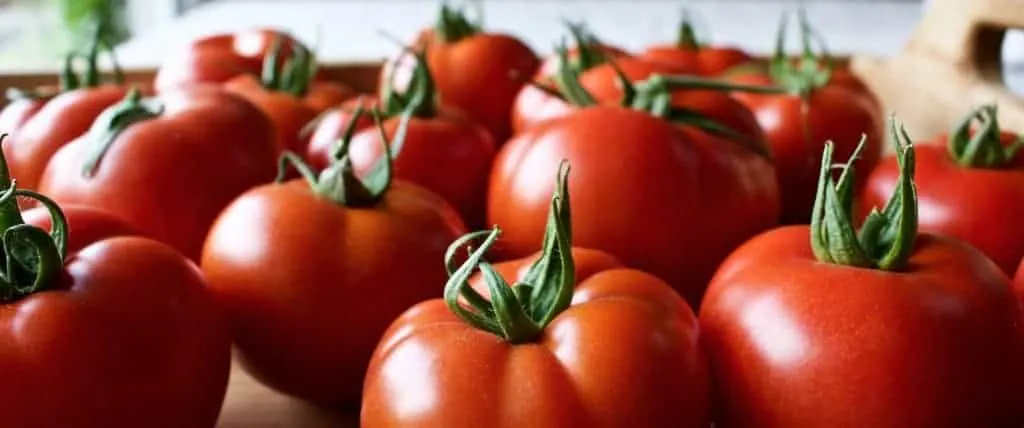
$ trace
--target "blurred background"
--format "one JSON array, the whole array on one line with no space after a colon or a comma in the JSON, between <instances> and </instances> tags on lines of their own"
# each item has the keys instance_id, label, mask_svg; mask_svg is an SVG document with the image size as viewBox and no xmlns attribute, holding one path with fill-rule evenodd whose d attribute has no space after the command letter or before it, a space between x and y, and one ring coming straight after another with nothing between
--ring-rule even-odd
<instances>
[{"instance_id":1,"label":"blurred background","mask_svg":"<svg viewBox=\"0 0 1024 428\"><path fill-rule=\"evenodd\" d=\"M0 73L53 71L83 23L102 15L110 24L103 30L113 39L119 41L118 58L126 68L155 68L167 53L202 35L254 26L276 26L290 31L315 45L322 60L329 63L375 61L393 54L397 48L381 31L409 41L417 30L434 18L439 2L435 0L0 0ZM755 53L769 53L781 13L803 3L812 21L828 40L834 54L847 54L856 52L889 55L899 52L929 0L624 0L478 0L487 28L515 33L541 52L547 52L564 33L563 19L585 20L595 33L628 48L638 48L654 42L672 40L682 7L690 8L715 25L702 29L713 41L737 44ZM1003 44L1004 73L1011 88L1024 93L1024 76L1019 76L1024 57L1022 37L1014 31Z\"/></svg>"}]
</instances>

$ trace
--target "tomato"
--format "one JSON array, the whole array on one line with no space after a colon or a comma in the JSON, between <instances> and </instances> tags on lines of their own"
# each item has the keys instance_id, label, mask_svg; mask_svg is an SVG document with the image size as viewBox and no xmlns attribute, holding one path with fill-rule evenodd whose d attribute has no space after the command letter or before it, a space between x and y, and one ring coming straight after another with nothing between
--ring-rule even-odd
<instances>
[{"instance_id":1,"label":"tomato","mask_svg":"<svg viewBox=\"0 0 1024 428\"><path fill-rule=\"evenodd\" d=\"M301 44L284 31L266 28L252 28L240 32L212 34L193 41L186 49L174 53L157 71L155 78L155 88L159 92L175 89L180 86L201 83L222 83L242 74L260 75L265 58L278 40L283 41L279 61L285 61L291 54L292 46Z\"/></svg>"},{"instance_id":2,"label":"tomato","mask_svg":"<svg viewBox=\"0 0 1024 428\"><path fill-rule=\"evenodd\" d=\"M729 46L716 46L704 44L697 38L688 12L681 21L677 41L672 44L662 44L649 46L639 54L640 58L679 69L682 73L694 70L700 75L709 76L715 76L720 75L736 66L752 61L752 56L740 48Z\"/></svg>"},{"instance_id":3,"label":"tomato","mask_svg":"<svg viewBox=\"0 0 1024 428\"><path fill-rule=\"evenodd\" d=\"M18 179L18 187L24 189L35 189L50 158L63 145L87 132L93 122L101 112L124 97L130 88L122 84L123 77L117 68L112 82L103 81L99 76L98 57L105 45L94 38L86 54L72 52L65 57L65 66L58 87L41 88L35 91L14 90L16 97L0 114L0 131L9 132L10 137L3 149L12 174ZM74 67L77 59L85 59L85 70L78 71Z\"/></svg>"},{"instance_id":4,"label":"tomato","mask_svg":"<svg viewBox=\"0 0 1024 428\"><path fill-rule=\"evenodd\" d=\"M68 254L74 254L93 243L112 238L124 236L142 236L135 228L111 214L101 210L85 206L69 205L62 205L62 210L66 220L68 231L66 250ZM52 220L48 211L45 207L35 207L22 212L23 219L26 223L50 232L52 227Z\"/></svg>"},{"instance_id":5,"label":"tomato","mask_svg":"<svg viewBox=\"0 0 1024 428\"><path fill-rule=\"evenodd\" d=\"M392 117L383 123L384 135L389 140L394 140L402 120L399 114L407 110L413 112L394 165L396 178L418 184L446 199L459 213L464 222L471 228L483 227L485 218L487 182L497 148L493 139L485 128L464 118L456 112L445 111L434 100L432 73L426 67L425 62L420 62L416 71L417 75L409 92L395 100L410 100L406 103L387 101L392 94L382 94L382 104ZM358 133L353 137L349 151L353 165L357 171L368 171L385 155L381 139L382 135L378 129L368 128ZM332 153L320 153L319 158L329 158Z\"/></svg>"},{"instance_id":6,"label":"tomato","mask_svg":"<svg viewBox=\"0 0 1024 428\"><path fill-rule=\"evenodd\" d=\"M877 164L883 152L883 120L877 108L868 98L846 86L831 83L831 74L827 61L809 51L796 62L784 56L784 46L780 44L776 49L772 70L769 74L739 74L729 79L747 85L772 84L789 88L789 93L773 94L737 93L735 97L753 111L765 134L771 149L782 199L781 222L785 224L806 224L810 217L816 189L816 179L823 143L833 140L839 163L845 163L862 137L866 135L867 143L861 152L860 168L863 172L854 183L857 192L864 188L867 175ZM803 38L811 38L811 31L802 14ZM779 31L785 32L785 21Z\"/></svg>"},{"instance_id":7,"label":"tomato","mask_svg":"<svg viewBox=\"0 0 1024 428\"><path fill-rule=\"evenodd\" d=\"M915 173L920 203L919 225L922 231L952 236L967 242L981 250L1000 266L1007 275L1013 275L1024 254L1024 228L1016 213L1024 209L1024 155L1018 151L1017 135L999 130L995 105L986 105L973 111L949 134L943 135L930 144L919 146L917 150L917 167ZM884 205L885 197L896 187L899 171L896 157L886 156L870 175L860 201L863 215L872 207ZM980 121L982 127L972 133L968 127L975 118Z\"/></svg>"},{"instance_id":8,"label":"tomato","mask_svg":"<svg viewBox=\"0 0 1024 428\"><path fill-rule=\"evenodd\" d=\"M371 360L365 384L361 421L365 426L537 427L708 427L709 415L707 363L698 345L698 328L692 310L665 282L649 274L624 267L604 252L571 247L567 195L562 175L561 206L553 208L554 226L544 240L552 244L539 254L493 266L497 277L477 278L477 286L490 292L476 293L467 281L500 231L497 227L463 266L454 271L445 288L445 298L426 301L407 310L385 333ZM517 285L511 289L503 278L515 279ZM544 276L544 265L554 269ZM476 304L465 296L475 294Z\"/></svg>"},{"instance_id":9,"label":"tomato","mask_svg":"<svg viewBox=\"0 0 1024 428\"><path fill-rule=\"evenodd\" d=\"M40 189L62 203L85 205L107 211L126 221L145 235L169 244L193 260L198 259L207 231L220 211L237 196L254 186L272 181L275 177L276 151L272 124L256 107L242 99L214 86L197 86L164 93L157 98L143 99L134 90L121 102L105 112L93 126L103 131L101 135L84 135L58 150L47 166L40 184Z\"/></svg>"},{"instance_id":10,"label":"tomato","mask_svg":"<svg viewBox=\"0 0 1024 428\"><path fill-rule=\"evenodd\" d=\"M1018 331L1022 313L1005 274L979 251L955 239L916 232L917 202L913 185L914 151L908 141L899 141L900 183L886 207L869 218L859 233L853 227L850 205L852 180L845 169L838 185L831 179L833 145L827 144L819 176L821 181L811 225L788 226L767 232L740 246L722 265L710 285L698 318L715 381L716 427L960 427L969 426L1020 427L1023 421L1020 393L1024 339Z\"/></svg>"},{"instance_id":11,"label":"tomato","mask_svg":"<svg viewBox=\"0 0 1024 428\"><path fill-rule=\"evenodd\" d=\"M752 236L777 224L778 194L770 161L737 143L664 120L647 113L616 106L593 106L541 124L514 138L498 152L491 175L488 204L488 223L502 225L505 239L499 249L503 257L522 257L539 249L538 234L544 228L545 194L551 194L551 185L536 178L555 171L560 158L567 158L576 170L570 184L574 194L573 220L575 245L609 252L630 266L658 275L678 290L695 307L716 266L733 248Z\"/></svg>"},{"instance_id":12,"label":"tomato","mask_svg":"<svg viewBox=\"0 0 1024 428\"><path fill-rule=\"evenodd\" d=\"M428 66L434 75L440 100L447 106L461 110L488 129L496 141L503 142L510 134L512 105L526 78L533 75L539 66L539 60L534 52L522 41L510 35L485 32L477 25L469 22L462 13L443 4L438 27L421 32L418 44L426 48ZM401 91L407 90L415 63L407 53L383 69L381 81L390 81L393 70L395 88Z\"/></svg>"},{"instance_id":13,"label":"tomato","mask_svg":"<svg viewBox=\"0 0 1024 428\"><path fill-rule=\"evenodd\" d=\"M221 313L208 293L199 270L178 252L159 242L137 237L108 238L109 234L95 233L69 239L67 222L60 207L41 195L19 189L13 194L39 200L52 216L53 234L22 222L14 197L0 199L0 226L4 237L0 289L0 362L5 368L5 378L0 390L0 411L4 412L4 426L26 427L214 427L227 389L230 362L230 339ZM12 183L0 157L0 188L9 197ZM99 224L80 221L85 217L74 215L72 234ZM12 260L14 254L35 256Z\"/></svg>"},{"instance_id":14,"label":"tomato","mask_svg":"<svg viewBox=\"0 0 1024 428\"><path fill-rule=\"evenodd\" d=\"M200 264L211 288L227 311L237 351L243 366L255 379L276 390L320 405L348 407L358 405L364 373L376 342L391 321L407 307L434 294L435 285L445 280L445 268L441 261L447 244L465 231L457 214L441 197L417 185L391 178L390 158L385 158L384 168L360 181L345 156L315 177L261 186L246 192L224 210L210 231Z\"/></svg>"},{"instance_id":15,"label":"tomato","mask_svg":"<svg viewBox=\"0 0 1024 428\"><path fill-rule=\"evenodd\" d=\"M349 125L353 125L353 132L373 127L374 121L370 115L354 115L360 104L370 109L377 108L376 99L359 97L343 102L338 106L324 111L312 125L311 133L304 157L311 167L317 170L322 170L328 166L339 139L342 138Z\"/></svg>"}]
</instances>

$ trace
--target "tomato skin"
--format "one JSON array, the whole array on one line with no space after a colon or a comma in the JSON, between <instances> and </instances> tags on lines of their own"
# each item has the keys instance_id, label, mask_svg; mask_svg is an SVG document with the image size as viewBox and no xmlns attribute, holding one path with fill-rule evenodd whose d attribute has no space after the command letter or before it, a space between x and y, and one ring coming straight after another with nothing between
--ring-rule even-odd
<instances>
[{"instance_id":1,"label":"tomato skin","mask_svg":"<svg viewBox=\"0 0 1024 428\"><path fill-rule=\"evenodd\" d=\"M736 66L746 63L752 60L751 56L741 49L724 46L703 47L696 49L680 47L675 45L655 45L647 48L638 55L642 59L675 68L685 72L691 72L695 69L697 74L704 76L717 76L722 74Z\"/></svg>"},{"instance_id":2,"label":"tomato skin","mask_svg":"<svg viewBox=\"0 0 1024 428\"><path fill-rule=\"evenodd\" d=\"M124 237L104 240L88 246L66 262L65 275L57 289L38 293L3 306L0 312L0 336L5 344L0 350L0 359L5 368L5 379L0 391L0 411L4 412L4 427L128 428L133 427L213 427L217 421L227 386L230 364L230 340L223 317L204 287L204 281L198 269L172 248L145 238Z\"/></svg>"},{"instance_id":3,"label":"tomato skin","mask_svg":"<svg viewBox=\"0 0 1024 428\"><path fill-rule=\"evenodd\" d=\"M144 234L171 245L193 260L198 260L207 231L222 208L243 192L257 185L273 181L276 175L276 150L272 124L257 108L243 99L214 86L194 86L161 94L159 98L166 109L160 117L133 124L120 134L100 161L94 175L86 178L82 173L86 151L94 148L90 139L80 138L60 149L48 164L40 185L41 191L62 204L80 204L107 211L124 220Z\"/></svg>"},{"instance_id":4,"label":"tomato skin","mask_svg":"<svg viewBox=\"0 0 1024 428\"><path fill-rule=\"evenodd\" d=\"M540 249L552 187L550 182L536 178L553 176L562 158L568 159L574 169L569 181L572 203L574 245L607 251L630 266L655 274L673 285L694 307L699 304L703 291L719 262L741 242L776 224L779 210L778 194L770 162L735 143L672 124L641 112L613 106L590 107L538 126L514 138L498 152L491 175L488 204L488 223L502 225L503 237L495 247L505 257L518 257Z\"/></svg>"},{"instance_id":5,"label":"tomato skin","mask_svg":"<svg viewBox=\"0 0 1024 428\"><path fill-rule=\"evenodd\" d=\"M361 419L363 426L384 427L414 426L475 427L626 427L708 427L708 380L705 358L698 345L698 331L693 312L669 286L652 275L619 266L608 254L576 248L578 285L571 308L554 319L536 343L512 345L492 334L473 328L454 316L441 299L426 301L406 311L386 332L371 361L365 386ZM535 257L495 265L510 280L525 273L525 263Z\"/></svg>"},{"instance_id":6,"label":"tomato skin","mask_svg":"<svg viewBox=\"0 0 1024 428\"><path fill-rule=\"evenodd\" d=\"M353 118L357 107L361 103L364 109L371 109L377 106L376 100L369 98L364 99L354 98L348 100L333 108L326 110L319 118L310 136L304 157L306 162L316 170L322 170L328 166L335 147ZM374 121L371 115L363 113L359 116L354 128L356 132L369 128L374 129Z\"/></svg>"},{"instance_id":7,"label":"tomato skin","mask_svg":"<svg viewBox=\"0 0 1024 428\"><path fill-rule=\"evenodd\" d=\"M782 224L807 224L810 220L819 173L822 147L829 139L835 143L836 163L846 163L863 135L867 138L860 159L857 163L856 188L858 192L863 189L870 171L877 165L883 152L884 136L884 121L875 109L861 96L841 86L829 85L812 92L806 108L806 129L801 97L793 95L763 95L738 93L733 96L754 113L764 132L771 149L782 200ZM740 83L761 84L769 82L766 77L755 77L736 78Z\"/></svg>"},{"instance_id":8,"label":"tomato skin","mask_svg":"<svg viewBox=\"0 0 1024 428\"><path fill-rule=\"evenodd\" d=\"M839 426L904 427L1020 426L1021 337L1017 333L1021 312L1005 275L977 250L952 239L920 234L906 272L896 273L819 263L810 251L808 226L797 225L769 231L743 245L724 262L710 286L700 313L700 325L716 384L717 427L835 427Z\"/></svg>"},{"instance_id":9,"label":"tomato skin","mask_svg":"<svg viewBox=\"0 0 1024 428\"><path fill-rule=\"evenodd\" d=\"M205 83L222 83L242 74L260 75L264 58L272 49L275 41L278 37L282 38L282 61L291 55L291 46L298 41L285 33L277 30L264 28L254 28L234 33L219 33L197 39L190 44L187 49L176 53L158 69L154 83L156 90L160 92L176 89L181 86Z\"/></svg>"},{"instance_id":10,"label":"tomato skin","mask_svg":"<svg viewBox=\"0 0 1024 428\"><path fill-rule=\"evenodd\" d=\"M128 88L122 86L106 85L95 88L74 90L55 96L11 134L3 148L12 176L18 179L18 187L25 189L37 189L46 166L53 155L62 147L87 132L98 115L107 108L119 102L127 94Z\"/></svg>"},{"instance_id":11,"label":"tomato skin","mask_svg":"<svg viewBox=\"0 0 1024 428\"><path fill-rule=\"evenodd\" d=\"M370 208L346 208L314 194L306 183L298 180L281 185L271 184L248 191L225 209L211 230L200 264L212 290L226 309L241 363L256 379L278 391L326 406L357 405L366 367L379 336L396 316L413 304L440 293L446 277L443 258L447 245L466 231L456 213L438 196L416 185L396 180L378 205Z\"/></svg>"},{"instance_id":12,"label":"tomato skin","mask_svg":"<svg viewBox=\"0 0 1024 428\"><path fill-rule=\"evenodd\" d=\"M0 112L0 133L13 133L22 126L41 109L46 105L48 99L44 98L20 98L10 101Z\"/></svg>"},{"instance_id":13,"label":"tomato skin","mask_svg":"<svg viewBox=\"0 0 1024 428\"><path fill-rule=\"evenodd\" d=\"M418 44L428 46L426 53L428 67L435 82L440 102L446 107L463 111L471 118L488 129L495 141L502 142L508 138L511 132L510 118L514 101L523 84L523 78L534 75L540 62L535 53L524 43L513 36L495 33L479 33L454 42L444 42L433 36L431 32L423 32ZM405 92L409 84L415 62L411 56L404 55L382 70L382 85L396 66L394 88L400 92Z\"/></svg>"},{"instance_id":14,"label":"tomato skin","mask_svg":"<svg viewBox=\"0 0 1024 428\"><path fill-rule=\"evenodd\" d=\"M94 243L120 236L142 236L135 228L111 214L91 207L74 205L63 205L61 208L66 218L68 229L67 254L74 254ZM25 223L39 227L49 232L51 228L51 218L48 211L42 207L35 207L22 212L22 216Z\"/></svg>"},{"instance_id":15,"label":"tomato skin","mask_svg":"<svg viewBox=\"0 0 1024 428\"><path fill-rule=\"evenodd\" d=\"M1024 209L1024 156L1018 155L1010 167L1001 169L964 168L955 163L947 152L946 137L941 137L933 144L920 144L916 146L916 165L915 174L919 204L919 229L924 232L949 235L968 242L986 254L1008 275L1013 275L1024 254L1024 225L1020 224L1018 212ZM894 157L886 156L870 176L861 197L860 206L862 215L866 215L873 206L884 207L889 195L896 186L898 165Z\"/></svg>"},{"instance_id":16,"label":"tomato skin","mask_svg":"<svg viewBox=\"0 0 1024 428\"><path fill-rule=\"evenodd\" d=\"M303 129L322 112L321 106L339 104L354 92L342 85L324 82L315 82L306 95L300 98L287 93L264 88L257 76L244 75L231 79L223 85L225 89L244 98L255 105L270 118L276 130L278 145L282 151L289 150L300 154L305 152L307 140L301 134Z\"/></svg>"},{"instance_id":17,"label":"tomato skin","mask_svg":"<svg viewBox=\"0 0 1024 428\"><path fill-rule=\"evenodd\" d=\"M410 118L403 146L394 163L394 177L418 184L436 193L450 203L467 225L473 229L483 228L485 219L487 183L492 163L497 150L496 144L485 128L474 123L449 114L442 114L433 118ZM360 172L368 172L384 155L379 130L372 126L353 136L349 152L354 167ZM389 141L393 140L401 121L400 116L385 121L382 125Z\"/></svg>"}]
</instances>

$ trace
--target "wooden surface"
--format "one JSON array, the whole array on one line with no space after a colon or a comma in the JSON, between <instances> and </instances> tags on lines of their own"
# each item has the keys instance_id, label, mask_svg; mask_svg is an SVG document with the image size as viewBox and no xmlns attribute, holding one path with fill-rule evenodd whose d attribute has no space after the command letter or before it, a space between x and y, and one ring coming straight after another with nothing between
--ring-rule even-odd
<instances>
[{"instance_id":1,"label":"wooden surface","mask_svg":"<svg viewBox=\"0 0 1024 428\"><path fill-rule=\"evenodd\" d=\"M249 376L236 364L232 368L228 392L217 428L358 428L357 415L345 415L316 408L299 401L277 393L263 386Z\"/></svg>"},{"instance_id":2,"label":"wooden surface","mask_svg":"<svg viewBox=\"0 0 1024 428\"><path fill-rule=\"evenodd\" d=\"M902 120L913 138L929 138L946 130L971 109L985 103L998 103L1000 124L1006 129L1024 132L1024 101L1008 89L1003 81L1000 60L1002 43L1007 29L1024 27L1024 4L1019 0L934 0L901 53L891 58L880 58L868 55L854 56L850 67L878 97L886 113L894 113Z\"/></svg>"}]
</instances>

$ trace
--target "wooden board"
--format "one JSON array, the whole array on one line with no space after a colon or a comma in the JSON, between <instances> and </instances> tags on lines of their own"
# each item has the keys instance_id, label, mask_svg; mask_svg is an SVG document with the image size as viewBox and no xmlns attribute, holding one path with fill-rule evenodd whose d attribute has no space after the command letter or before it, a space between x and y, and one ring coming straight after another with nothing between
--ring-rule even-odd
<instances>
[{"instance_id":1,"label":"wooden board","mask_svg":"<svg viewBox=\"0 0 1024 428\"><path fill-rule=\"evenodd\" d=\"M228 391L217 428L292 428L296 427L311 428L358 428L357 415L335 413L314 407L268 389L246 374L236 363L232 368Z\"/></svg>"}]
</instances>

